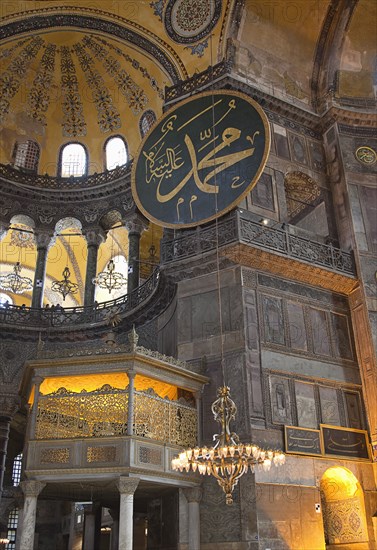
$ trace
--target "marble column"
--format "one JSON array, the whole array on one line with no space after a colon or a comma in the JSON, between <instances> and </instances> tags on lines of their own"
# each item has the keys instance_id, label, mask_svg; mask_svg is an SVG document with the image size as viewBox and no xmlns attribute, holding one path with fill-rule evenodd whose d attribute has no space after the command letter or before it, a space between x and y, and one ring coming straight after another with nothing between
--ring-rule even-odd
<instances>
[{"instance_id":1,"label":"marble column","mask_svg":"<svg viewBox=\"0 0 377 550\"><path fill-rule=\"evenodd\" d=\"M38 496L45 486L47 484L34 480L30 480L19 483L24 494L23 519L20 527L21 531L20 546L21 550L33 550L34 546L34 539L36 515L37 501Z\"/></svg>"},{"instance_id":2,"label":"marble column","mask_svg":"<svg viewBox=\"0 0 377 550\"><path fill-rule=\"evenodd\" d=\"M110 548L109 550L118 550L119 540L119 509L115 508L111 508L109 511L111 516L113 520L113 523L111 527Z\"/></svg>"},{"instance_id":3,"label":"marble column","mask_svg":"<svg viewBox=\"0 0 377 550\"><path fill-rule=\"evenodd\" d=\"M36 267L34 276L32 300L31 307L36 308L41 308L43 305L43 300L47 261L48 251L53 241L52 240L53 235L48 232L39 232L41 231L35 233L35 238L37 249Z\"/></svg>"},{"instance_id":4,"label":"marble column","mask_svg":"<svg viewBox=\"0 0 377 550\"><path fill-rule=\"evenodd\" d=\"M6 460L11 420L19 408L20 404L20 396L11 392L2 392L0 394L0 500L2 495Z\"/></svg>"},{"instance_id":5,"label":"marble column","mask_svg":"<svg viewBox=\"0 0 377 550\"><path fill-rule=\"evenodd\" d=\"M202 497L202 489L199 487L194 487L192 488L187 488L183 490L184 493L188 502L188 525L189 539L188 550L200 550L200 501Z\"/></svg>"},{"instance_id":6,"label":"marble column","mask_svg":"<svg viewBox=\"0 0 377 550\"><path fill-rule=\"evenodd\" d=\"M102 228L95 228L87 229L84 233L87 243L87 258L86 271L84 295L84 306L93 306L95 299L95 285L92 281L97 276L97 265L99 246L105 241L106 235Z\"/></svg>"},{"instance_id":7,"label":"marble column","mask_svg":"<svg viewBox=\"0 0 377 550\"><path fill-rule=\"evenodd\" d=\"M0 221L0 243L6 235L9 227L8 224L5 223Z\"/></svg>"},{"instance_id":8,"label":"marble column","mask_svg":"<svg viewBox=\"0 0 377 550\"><path fill-rule=\"evenodd\" d=\"M28 439L30 440L35 439L36 423L38 408L39 395L40 391L40 386L44 379L43 377L35 376L32 381L32 385L34 385L34 398L32 407L30 413L30 417L28 429Z\"/></svg>"},{"instance_id":9,"label":"marble column","mask_svg":"<svg viewBox=\"0 0 377 550\"><path fill-rule=\"evenodd\" d=\"M133 435L134 405L134 387L135 373L128 372L129 383L128 390L128 405L127 428L127 435Z\"/></svg>"},{"instance_id":10,"label":"marble column","mask_svg":"<svg viewBox=\"0 0 377 550\"><path fill-rule=\"evenodd\" d=\"M140 262L140 239L142 231L147 227L146 222L138 215L134 214L130 219L126 221L125 226L128 232L129 245L128 254L128 285L127 292L129 293L139 286Z\"/></svg>"},{"instance_id":11,"label":"marble column","mask_svg":"<svg viewBox=\"0 0 377 550\"><path fill-rule=\"evenodd\" d=\"M117 483L118 489L120 493L119 532L119 541L118 550L133 550L133 513L134 495L140 480L139 478L133 478L121 476Z\"/></svg>"},{"instance_id":12,"label":"marble column","mask_svg":"<svg viewBox=\"0 0 377 550\"><path fill-rule=\"evenodd\" d=\"M84 504L84 512L85 516L84 525L83 541L82 550L98 550L100 542L101 514L101 507L96 503L89 504Z\"/></svg>"}]
</instances>

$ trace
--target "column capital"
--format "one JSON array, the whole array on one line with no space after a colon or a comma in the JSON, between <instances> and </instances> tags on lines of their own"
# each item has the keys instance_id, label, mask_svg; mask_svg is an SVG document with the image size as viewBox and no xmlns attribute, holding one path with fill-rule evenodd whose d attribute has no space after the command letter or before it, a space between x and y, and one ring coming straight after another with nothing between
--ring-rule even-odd
<instances>
[{"instance_id":1,"label":"column capital","mask_svg":"<svg viewBox=\"0 0 377 550\"><path fill-rule=\"evenodd\" d=\"M102 227L98 226L87 227L83 229L82 233L87 242L87 246L94 246L98 247L106 241L107 232Z\"/></svg>"},{"instance_id":2,"label":"column capital","mask_svg":"<svg viewBox=\"0 0 377 550\"><path fill-rule=\"evenodd\" d=\"M47 250L55 243L55 239L54 232L50 231L42 230L36 230L34 233L34 237L37 249L47 249Z\"/></svg>"},{"instance_id":3,"label":"column capital","mask_svg":"<svg viewBox=\"0 0 377 550\"><path fill-rule=\"evenodd\" d=\"M134 494L141 479L137 478L129 478L131 477L120 476L116 483L118 489L121 494L125 494L132 495Z\"/></svg>"},{"instance_id":4,"label":"column capital","mask_svg":"<svg viewBox=\"0 0 377 550\"><path fill-rule=\"evenodd\" d=\"M32 384L40 386L39 385L44 381L44 377L40 375L34 375L32 378Z\"/></svg>"},{"instance_id":5,"label":"column capital","mask_svg":"<svg viewBox=\"0 0 377 550\"><path fill-rule=\"evenodd\" d=\"M143 218L139 215L138 214L134 214L128 218L125 222L125 227L129 233L133 233L140 234L148 227L148 221Z\"/></svg>"},{"instance_id":6,"label":"column capital","mask_svg":"<svg viewBox=\"0 0 377 550\"><path fill-rule=\"evenodd\" d=\"M20 485L25 497L37 497L47 484L36 480L26 480L21 482L20 481Z\"/></svg>"},{"instance_id":7,"label":"column capital","mask_svg":"<svg viewBox=\"0 0 377 550\"><path fill-rule=\"evenodd\" d=\"M201 501L203 492L201 487L193 487L191 488L185 488L184 487L183 492L186 498L189 503L195 502L198 503Z\"/></svg>"},{"instance_id":8,"label":"column capital","mask_svg":"<svg viewBox=\"0 0 377 550\"><path fill-rule=\"evenodd\" d=\"M18 394L10 393L0 393L0 417L9 418L10 421L14 416L20 407L21 403L21 399Z\"/></svg>"}]
</instances>

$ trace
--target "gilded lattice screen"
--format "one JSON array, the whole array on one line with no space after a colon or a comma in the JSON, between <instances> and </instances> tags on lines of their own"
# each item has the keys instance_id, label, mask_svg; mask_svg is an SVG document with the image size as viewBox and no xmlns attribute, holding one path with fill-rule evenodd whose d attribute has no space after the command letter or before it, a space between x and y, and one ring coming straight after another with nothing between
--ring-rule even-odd
<instances>
[{"instance_id":1,"label":"gilded lattice screen","mask_svg":"<svg viewBox=\"0 0 377 550\"><path fill-rule=\"evenodd\" d=\"M107 437L127 435L129 397L127 388L123 390L105 385L95 391L75 393L62 388L51 394L39 397L35 439L53 439ZM196 409L179 401L172 401L160 398L153 390L149 389L145 392L134 391L134 407L133 430L134 435L183 446L195 445L197 436L197 414Z\"/></svg>"}]
</instances>

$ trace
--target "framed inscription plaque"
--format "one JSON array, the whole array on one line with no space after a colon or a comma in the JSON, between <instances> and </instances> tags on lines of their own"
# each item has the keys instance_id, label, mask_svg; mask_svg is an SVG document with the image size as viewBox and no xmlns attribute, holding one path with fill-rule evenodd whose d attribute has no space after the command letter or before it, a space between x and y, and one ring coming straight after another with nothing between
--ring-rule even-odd
<instances>
[{"instance_id":1,"label":"framed inscription plaque","mask_svg":"<svg viewBox=\"0 0 377 550\"><path fill-rule=\"evenodd\" d=\"M368 433L364 430L346 428L321 424L320 426L323 443L324 454L328 456L338 457L342 457L350 459L363 459L370 460L370 449L368 437Z\"/></svg>"},{"instance_id":2,"label":"framed inscription plaque","mask_svg":"<svg viewBox=\"0 0 377 550\"><path fill-rule=\"evenodd\" d=\"M148 219L161 226L176 228L194 226L205 223L224 214L236 206L256 184L265 166L270 146L270 133L268 120L260 106L248 96L234 91L211 91L186 99L165 114L143 140L132 168L131 181L133 197L139 209Z\"/></svg>"},{"instance_id":3,"label":"framed inscription plaque","mask_svg":"<svg viewBox=\"0 0 377 550\"><path fill-rule=\"evenodd\" d=\"M320 430L302 428L290 426L285 426L285 441L286 453L309 455L322 455Z\"/></svg>"}]
</instances>

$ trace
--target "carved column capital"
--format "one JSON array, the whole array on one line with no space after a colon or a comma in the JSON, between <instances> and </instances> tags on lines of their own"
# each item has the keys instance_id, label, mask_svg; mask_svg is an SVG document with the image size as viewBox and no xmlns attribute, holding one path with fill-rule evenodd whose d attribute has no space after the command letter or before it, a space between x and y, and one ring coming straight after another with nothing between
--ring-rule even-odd
<instances>
[{"instance_id":1,"label":"carved column capital","mask_svg":"<svg viewBox=\"0 0 377 550\"><path fill-rule=\"evenodd\" d=\"M50 250L48 249L55 243L55 239L56 239L53 232L49 231L37 230L34 234L35 243L36 243L37 250L42 249Z\"/></svg>"},{"instance_id":2,"label":"carved column capital","mask_svg":"<svg viewBox=\"0 0 377 550\"><path fill-rule=\"evenodd\" d=\"M103 228L99 226L89 227L83 230L83 235L86 240L88 246L94 246L98 247L106 241L107 232Z\"/></svg>"},{"instance_id":3,"label":"carved column capital","mask_svg":"<svg viewBox=\"0 0 377 550\"><path fill-rule=\"evenodd\" d=\"M4 417L10 419L12 419L20 407L21 403L21 399L18 394L10 393L0 393L0 417Z\"/></svg>"},{"instance_id":4,"label":"carved column capital","mask_svg":"<svg viewBox=\"0 0 377 550\"><path fill-rule=\"evenodd\" d=\"M125 227L130 234L135 233L140 235L148 226L148 222L141 217L141 216L137 214L133 214L132 216L128 218L125 222Z\"/></svg>"},{"instance_id":5,"label":"carved column capital","mask_svg":"<svg viewBox=\"0 0 377 550\"><path fill-rule=\"evenodd\" d=\"M125 494L132 495L134 494L141 479L137 478L133 478L122 476L116 481L117 487L118 489L121 494Z\"/></svg>"},{"instance_id":6,"label":"carved column capital","mask_svg":"<svg viewBox=\"0 0 377 550\"><path fill-rule=\"evenodd\" d=\"M36 480L25 480L20 483L21 488L26 498L27 497L37 497L47 484Z\"/></svg>"},{"instance_id":7,"label":"carved column capital","mask_svg":"<svg viewBox=\"0 0 377 550\"><path fill-rule=\"evenodd\" d=\"M185 488L184 487L183 492L186 498L189 503L194 502L198 503L201 501L203 492L201 487L193 487L191 488Z\"/></svg>"}]
</instances>

